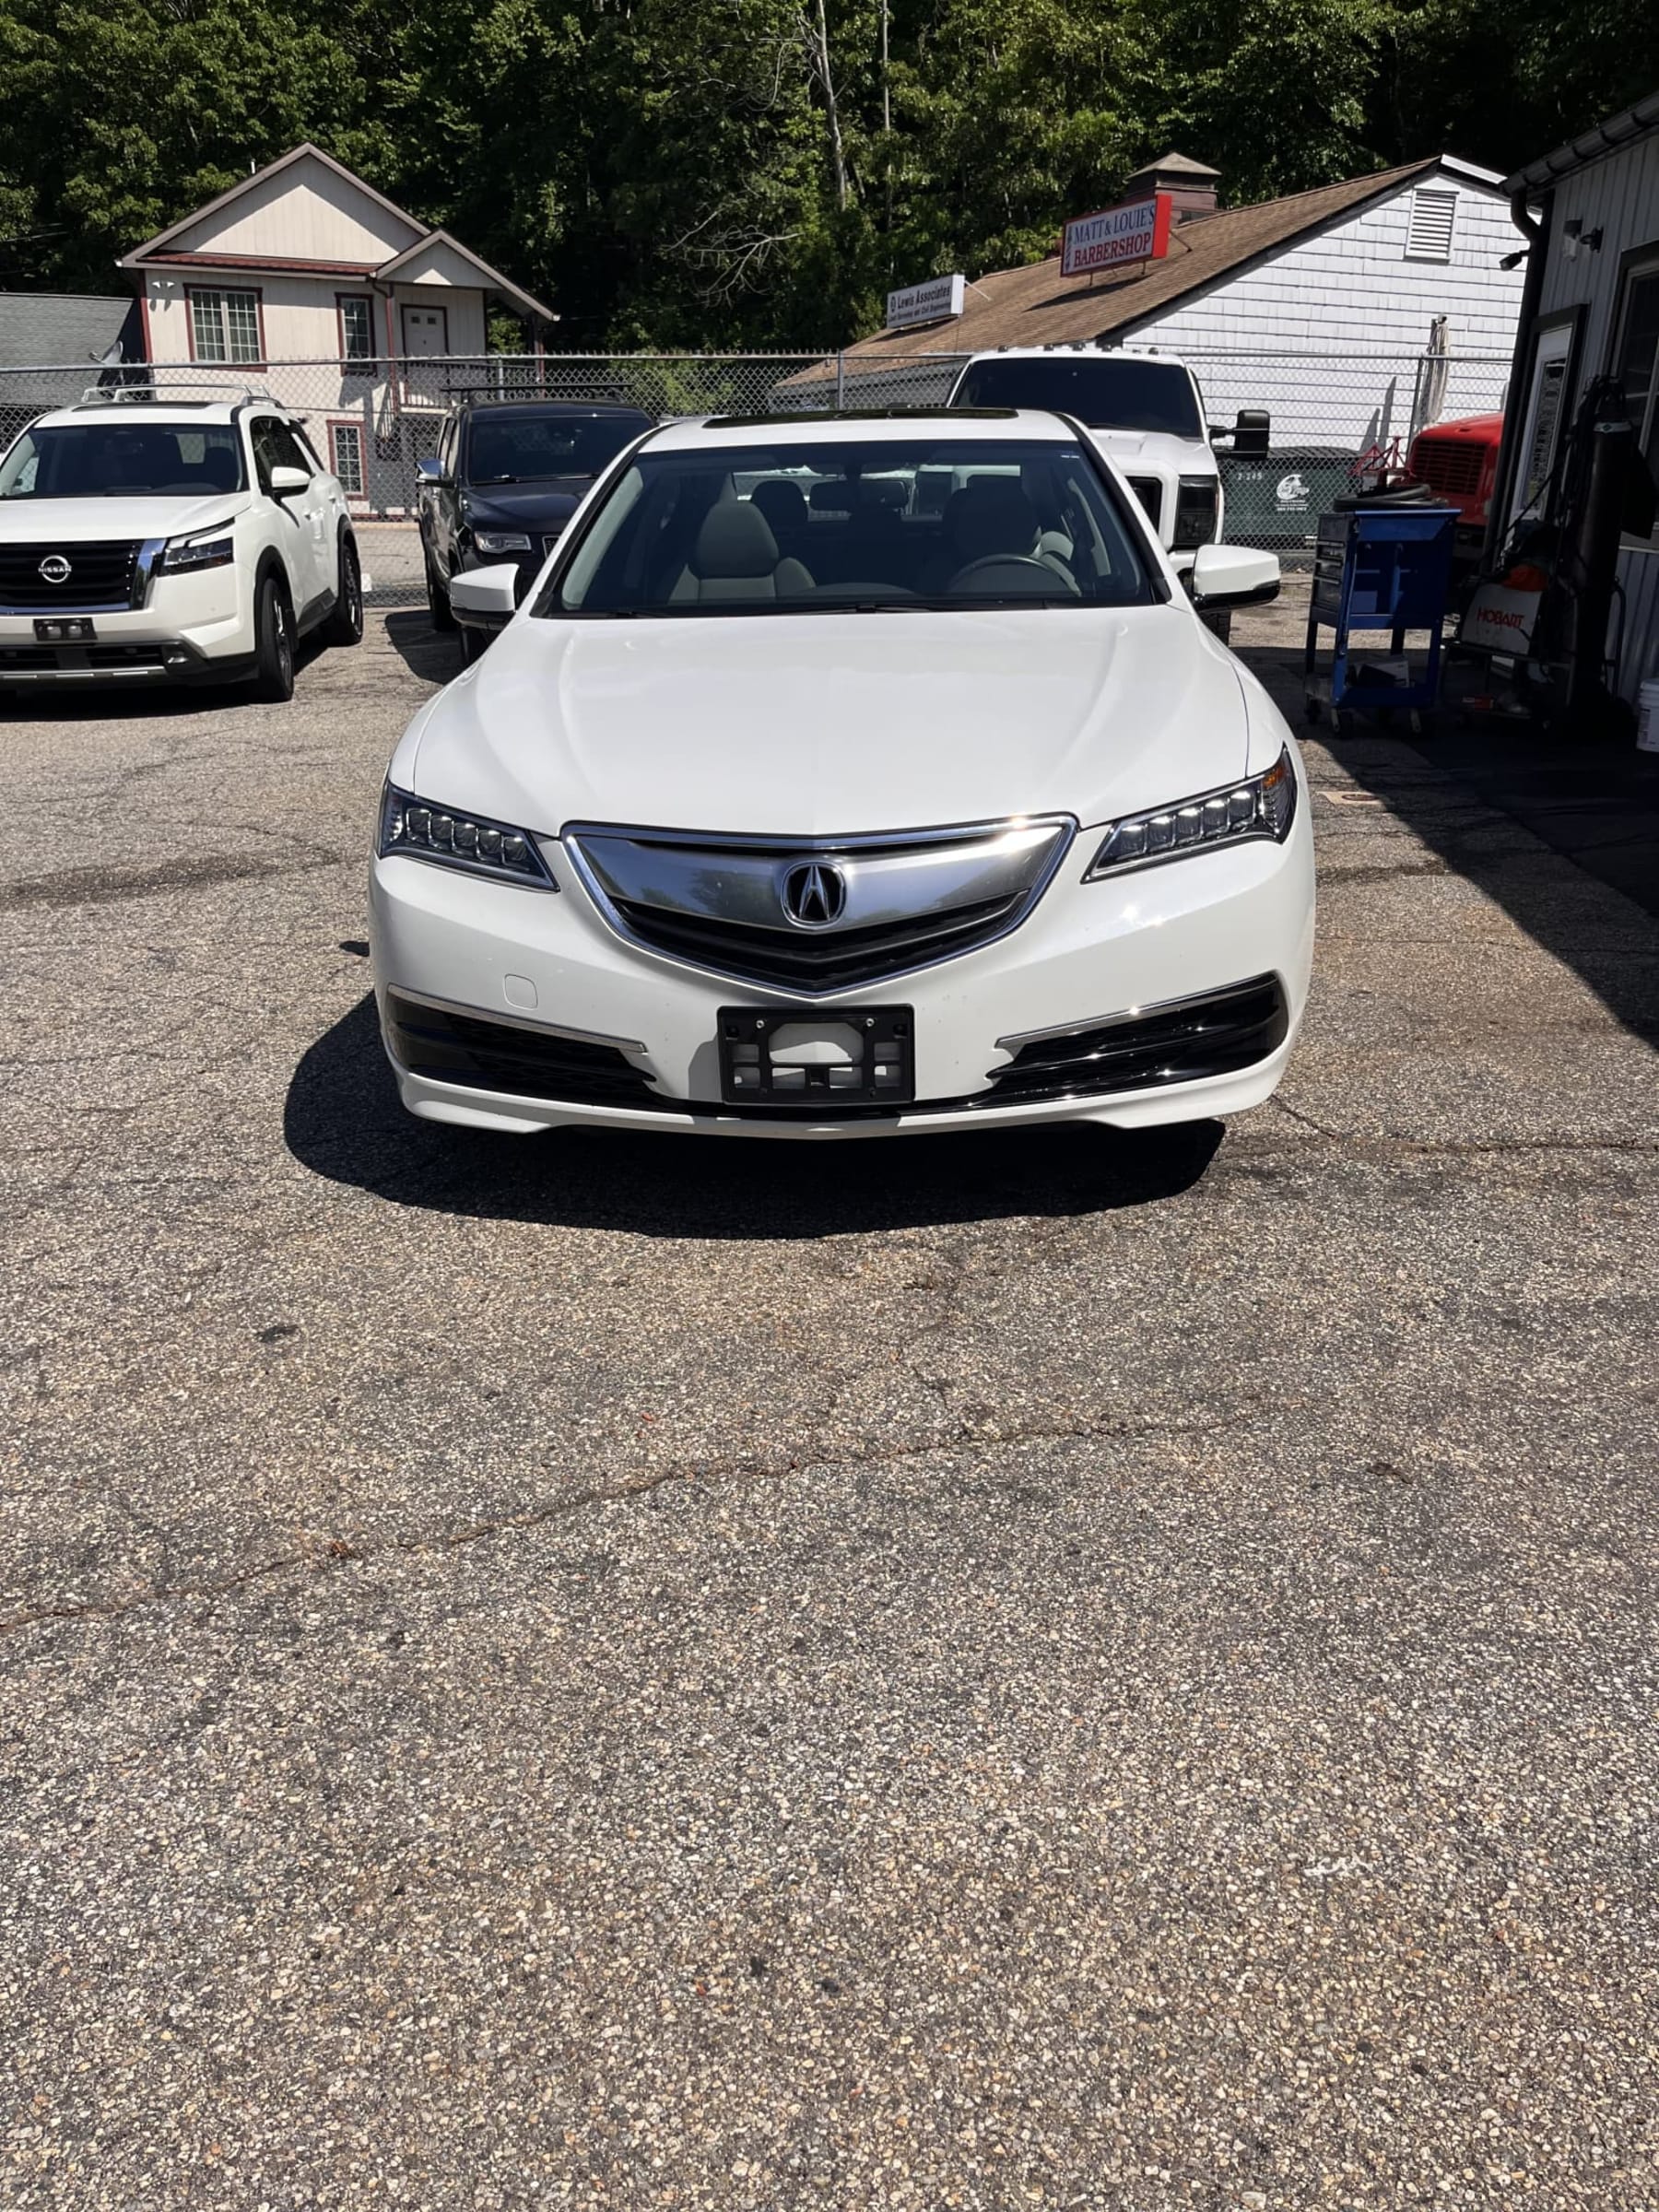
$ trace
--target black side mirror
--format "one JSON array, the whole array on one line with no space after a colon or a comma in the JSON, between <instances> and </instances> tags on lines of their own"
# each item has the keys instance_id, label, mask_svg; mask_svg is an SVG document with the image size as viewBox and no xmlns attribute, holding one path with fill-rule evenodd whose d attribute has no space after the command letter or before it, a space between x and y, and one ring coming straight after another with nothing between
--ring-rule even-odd
<instances>
[{"instance_id":1,"label":"black side mirror","mask_svg":"<svg viewBox=\"0 0 1659 2212\"><path fill-rule=\"evenodd\" d=\"M1236 459L1260 460L1267 457L1270 441L1270 414L1265 410L1241 410L1238 412L1232 434L1232 453Z\"/></svg>"}]
</instances>

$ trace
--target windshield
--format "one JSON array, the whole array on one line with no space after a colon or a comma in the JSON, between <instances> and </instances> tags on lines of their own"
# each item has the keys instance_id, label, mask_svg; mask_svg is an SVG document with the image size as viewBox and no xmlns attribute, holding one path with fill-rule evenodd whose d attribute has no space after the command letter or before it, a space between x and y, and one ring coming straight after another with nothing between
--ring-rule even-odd
<instances>
[{"instance_id":1,"label":"windshield","mask_svg":"<svg viewBox=\"0 0 1659 2212\"><path fill-rule=\"evenodd\" d=\"M873 611L994 606L1114 606L1149 602L1155 594L1133 533L1096 462L1074 442L953 438L932 431L910 439L645 450L617 482L535 611L604 617Z\"/></svg>"},{"instance_id":2,"label":"windshield","mask_svg":"<svg viewBox=\"0 0 1659 2212\"><path fill-rule=\"evenodd\" d=\"M469 433L466 477L473 484L595 476L626 446L652 426L652 418L643 414L597 417L509 417L475 418Z\"/></svg>"},{"instance_id":3,"label":"windshield","mask_svg":"<svg viewBox=\"0 0 1659 2212\"><path fill-rule=\"evenodd\" d=\"M1065 414L1090 427L1161 433L1195 440L1206 436L1191 375L1178 364L1135 358L1063 355L1044 358L1015 357L974 362L966 369L951 405L967 407L1008 406L1047 409Z\"/></svg>"},{"instance_id":4,"label":"windshield","mask_svg":"<svg viewBox=\"0 0 1659 2212\"><path fill-rule=\"evenodd\" d=\"M193 497L242 491L246 485L241 437L234 425L108 421L35 428L24 433L0 465L0 500L42 500L133 496Z\"/></svg>"}]
</instances>

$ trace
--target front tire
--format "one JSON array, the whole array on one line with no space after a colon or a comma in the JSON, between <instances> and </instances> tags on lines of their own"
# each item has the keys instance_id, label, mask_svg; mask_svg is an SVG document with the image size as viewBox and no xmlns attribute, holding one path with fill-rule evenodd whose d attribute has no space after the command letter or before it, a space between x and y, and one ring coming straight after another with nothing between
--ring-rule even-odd
<instances>
[{"instance_id":1,"label":"front tire","mask_svg":"<svg viewBox=\"0 0 1659 2212\"><path fill-rule=\"evenodd\" d=\"M255 601L256 669L253 687L258 697L268 703L287 703L294 693L294 625L285 589L276 576L267 572L257 584Z\"/></svg>"},{"instance_id":2,"label":"front tire","mask_svg":"<svg viewBox=\"0 0 1659 2212\"><path fill-rule=\"evenodd\" d=\"M450 631L457 627L450 604L447 588L439 578L429 552L425 555L425 574L427 596L433 628L440 631Z\"/></svg>"},{"instance_id":3,"label":"front tire","mask_svg":"<svg viewBox=\"0 0 1659 2212\"><path fill-rule=\"evenodd\" d=\"M1200 619L1204 626L1224 644L1230 644L1233 618L1233 609L1228 608L1200 614Z\"/></svg>"},{"instance_id":4,"label":"front tire","mask_svg":"<svg viewBox=\"0 0 1659 2212\"><path fill-rule=\"evenodd\" d=\"M458 624L461 657L464 666L470 666L479 660L488 649L490 640L488 635L469 625Z\"/></svg>"},{"instance_id":5,"label":"front tire","mask_svg":"<svg viewBox=\"0 0 1659 2212\"><path fill-rule=\"evenodd\" d=\"M323 642L331 647L351 647L360 642L364 633L364 609L359 556L354 539L345 535L340 542L336 606L322 629Z\"/></svg>"}]
</instances>

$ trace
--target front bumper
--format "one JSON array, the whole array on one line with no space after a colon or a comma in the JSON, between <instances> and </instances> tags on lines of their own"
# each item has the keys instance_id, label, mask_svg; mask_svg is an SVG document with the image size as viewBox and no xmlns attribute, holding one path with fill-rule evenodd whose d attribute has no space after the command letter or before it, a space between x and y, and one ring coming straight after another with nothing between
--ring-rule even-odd
<instances>
[{"instance_id":1,"label":"front bumper","mask_svg":"<svg viewBox=\"0 0 1659 2212\"><path fill-rule=\"evenodd\" d=\"M1313 856L1304 787L1287 843L1249 842L1088 884L1080 880L1094 848L1079 837L1031 913L1011 935L952 959L846 994L842 1004L902 1005L913 1009L916 1101L891 1112L805 1109L758 1119L722 1103L716 1029L721 1006L794 1006L803 1003L786 990L734 982L618 939L552 839L544 847L559 887L557 893L488 880L398 854L371 865L371 930L382 1030L406 1106L423 1117L511 1131L580 1124L803 1138L833 1138L1073 1120L1135 1126L1242 1112L1272 1094L1294 1044L1308 988L1313 930ZM1249 1065L1171 1081L1139 1068L1123 1088L1021 1097L1006 1075L1027 1039L1128 1020L1256 980L1270 979L1281 997L1283 1023ZM633 1080L606 1096L573 1079L567 1097L535 1096L477 1079L444 1080L433 1065L412 1068L407 1019L394 997L458 1017L597 1049ZM809 1018L833 1020L836 1004L816 1001Z\"/></svg>"},{"instance_id":2,"label":"front bumper","mask_svg":"<svg viewBox=\"0 0 1659 2212\"><path fill-rule=\"evenodd\" d=\"M251 606L242 606L243 575L239 561L194 574L156 575L142 606L113 609L69 607L0 613L0 688L174 682L225 682L253 669L255 651ZM36 635L37 619L90 619L95 634L91 643L43 643Z\"/></svg>"}]
</instances>

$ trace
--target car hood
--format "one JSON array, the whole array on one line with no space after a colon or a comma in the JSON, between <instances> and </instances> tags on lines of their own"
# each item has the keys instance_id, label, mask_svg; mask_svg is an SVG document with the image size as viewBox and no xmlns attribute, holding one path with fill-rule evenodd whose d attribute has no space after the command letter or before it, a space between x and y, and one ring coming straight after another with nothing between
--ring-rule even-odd
<instances>
[{"instance_id":1,"label":"car hood","mask_svg":"<svg viewBox=\"0 0 1659 2212\"><path fill-rule=\"evenodd\" d=\"M215 492L201 496L164 497L147 494L127 498L111 496L76 500L0 500L0 543L65 545L95 541L140 540L183 535L228 522L249 505L249 494Z\"/></svg>"},{"instance_id":2,"label":"car hood","mask_svg":"<svg viewBox=\"0 0 1659 2212\"><path fill-rule=\"evenodd\" d=\"M466 489L462 498L467 523L488 528L498 525L540 527L568 520L594 480L589 476L538 480L533 484L491 486Z\"/></svg>"},{"instance_id":3,"label":"car hood","mask_svg":"<svg viewBox=\"0 0 1659 2212\"><path fill-rule=\"evenodd\" d=\"M501 632L480 663L438 698L400 750L396 776L426 799L477 810L546 834L576 820L763 835L843 835L1065 811L1085 824L1211 788L1244 772L1249 734L1235 664L1182 606L1123 609L564 621L520 618Z\"/></svg>"},{"instance_id":4,"label":"car hood","mask_svg":"<svg viewBox=\"0 0 1659 2212\"><path fill-rule=\"evenodd\" d=\"M1135 431L1102 426L1089 426L1088 436L1125 471L1135 463L1160 465L1189 476L1210 476L1218 473L1215 455L1208 442L1202 439L1187 439L1166 433Z\"/></svg>"}]
</instances>

